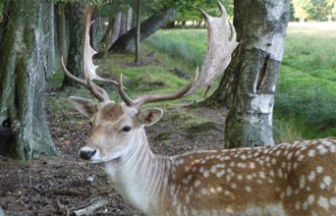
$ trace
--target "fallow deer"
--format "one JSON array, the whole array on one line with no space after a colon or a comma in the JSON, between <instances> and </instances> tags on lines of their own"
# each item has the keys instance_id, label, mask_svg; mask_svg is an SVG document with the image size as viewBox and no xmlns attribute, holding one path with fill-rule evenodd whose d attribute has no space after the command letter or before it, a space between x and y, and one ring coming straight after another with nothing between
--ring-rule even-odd
<instances>
[{"instance_id":1,"label":"fallow deer","mask_svg":"<svg viewBox=\"0 0 336 216\"><path fill-rule=\"evenodd\" d=\"M96 68L92 61L92 57L95 52L89 45L90 7L85 12L85 35L83 55L84 61L84 80L75 78L69 73L62 62L63 69L67 75L88 88L101 102L97 104L79 97L70 97L70 102L83 114L91 119L91 135L86 145L80 149L79 155L82 159L92 162L103 162L107 174L123 198L134 207L146 215L159 216L193 215L197 216L216 215L282 215L303 216L310 215L314 216L336 215L336 138L329 138L307 141L299 141L292 144L284 143L271 147L261 147L206 151L198 151L170 157L156 155L151 151L146 136L144 127L152 125L158 121L164 112L160 109L155 108L139 109L142 104L156 101L171 100L183 97L194 92L202 86L211 84L227 66L231 58L231 54L237 45L234 26L229 22L231 35L229 40L229 30L227 26L226 11L222 4L218 3L221 13L220 17L212 17L200 10L208 22L208 51L202 66L201 74L196 73L194 80L186 87L177 93L164 95L151 95L141 96L134 100L128 97L123 86L121 79L117 82L99 77L95 72ZM91 81L95 79L108 82L117 85L124 102L119 104L110 100L106 92L100 87Z\"/></svg>"}]
</instances>

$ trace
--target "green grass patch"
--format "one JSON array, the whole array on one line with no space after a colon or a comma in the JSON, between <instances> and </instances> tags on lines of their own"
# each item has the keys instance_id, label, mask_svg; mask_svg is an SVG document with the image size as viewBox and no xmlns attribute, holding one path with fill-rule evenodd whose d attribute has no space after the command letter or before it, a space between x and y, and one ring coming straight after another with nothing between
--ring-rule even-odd
<instances>
[{"instance_id":1,"label":"green grass patch","mask_svg":"<svg viewBox=\"0 0 336 216\"><path fill-rule=\"evenodd\" d=\"M159 50L163 51L176 58L182 58L186 63L191 64L195 66L200 66L204 58L206 52L207 44L206 32L203 30L197 30L191 29L189 30L162 30L158 32L146 40L146 43Z\"/></svg>"}]
</instances>

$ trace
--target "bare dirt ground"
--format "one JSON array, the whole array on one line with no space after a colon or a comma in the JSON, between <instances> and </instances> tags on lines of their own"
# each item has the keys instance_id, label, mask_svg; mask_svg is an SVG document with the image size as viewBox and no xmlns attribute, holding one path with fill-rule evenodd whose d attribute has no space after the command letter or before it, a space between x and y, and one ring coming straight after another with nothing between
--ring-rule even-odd
<instances>
[{"instance_id":1,"label":"bare dirt ground","mask_svg":"<svg viewBox=\"0 0 336 216\"><path fill-rule=\"evenodd\" d=\"M85 215L142 215L133 209L124 202L109 180L103 169L103 164L89 164L79 159L77 153L80 147L84 145L89 134L89 127L86 119L79 114L73 109L64 110L64 106L57 106L57 103L67 103L66 94L55 91L47 93L46 115L53 140L61 153L61 157L42 156L38 159L30 161L15 161L8 157L0 156L0 206L6 215L16 216L37 215L80 215L79 211L93 204L102 203L102 207L96 208ZM162 119L155 125L147 129L147 133L153 152L163 155L174 155L197 149L211 149L223 147L224 118L227 112L223 109L215 109L203 107L188 107L179 105L161 107L166 111Z\"/></svg>"}]
</instances>

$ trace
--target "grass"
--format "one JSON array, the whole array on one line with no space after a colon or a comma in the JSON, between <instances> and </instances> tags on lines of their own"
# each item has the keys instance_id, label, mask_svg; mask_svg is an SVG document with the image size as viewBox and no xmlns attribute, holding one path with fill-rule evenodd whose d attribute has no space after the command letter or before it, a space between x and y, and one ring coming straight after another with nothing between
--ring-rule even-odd
<instances>
[{"instance_id":1,"label":"grass","mask_svg":"<svg viewBox=\"0 0 336 216\"><path fill-rule=\"evenodd\" d=\"M290 23L286 40L286 44L284 57L278 80L274 111L274 133L275 139L286 140L291 140L301 138L313 138L329 136L336 136L336 57L336 24L324 23L307 23L303 24L295 23ZM206 51L206 30L161 30L145 41L146 43L157 49L168 53L173 57L183 59L188 64L195 66L200 66Z\"/></svg>"},{"instance_id":2,"label":"grass","mask_svg":"<svg viewBox=\"0 0 336 216\"><path fill-rule=\"evenodd\" d=\"M158 32L146 40L146 43L159 50L169 53L173 57L178 58L182 58L186 63L191 64L195 66L200 66L203 60L207 46L206 34L204 30L199 30L191 29L189 30L163 30Z\"/></svg>"}]
</instances>

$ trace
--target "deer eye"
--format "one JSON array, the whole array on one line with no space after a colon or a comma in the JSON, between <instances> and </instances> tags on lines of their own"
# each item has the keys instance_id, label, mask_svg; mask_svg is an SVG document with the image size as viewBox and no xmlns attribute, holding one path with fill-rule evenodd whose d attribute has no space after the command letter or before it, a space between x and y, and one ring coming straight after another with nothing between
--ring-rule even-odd
<instances>
[{"instance_id":1,"label":"deer eye","mask_svg":"<svg viewBox=\"0 0 336 216\"><path fill-rule=\"evenodd\" d=\"M93 125L91 121L90 120L89 125L92 129L92 125Z\"/></svg>"},{"instance_id":2,"label":"deer eye","mask_svg":"<svg viewBox=\"0 0 336 216\"><path fill-rule=\"evenodd\" d=\"M129 132L132 128L129 126L124 126L122 129L123 132Z\"/></svg>"}]
</instances>

